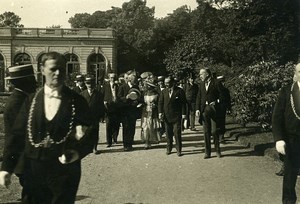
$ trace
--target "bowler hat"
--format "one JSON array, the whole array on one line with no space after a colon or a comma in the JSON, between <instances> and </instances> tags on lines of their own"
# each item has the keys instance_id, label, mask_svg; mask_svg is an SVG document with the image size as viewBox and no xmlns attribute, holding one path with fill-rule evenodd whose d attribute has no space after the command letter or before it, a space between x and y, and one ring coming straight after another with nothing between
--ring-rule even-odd
<instances>
[{"instance_id":1,"label":"bowler hat","mask_svg":"<svg viewBox=\"0 0 300 204\"><path fill-rule=\"evenodd\" d=\"M28 64L24 65L21 65L10 67L7 69L9 74L9 76L4 79L15 79L22 78L30 76L34 76L34 72L32 64Z\"/></svg>"}]
</instances>

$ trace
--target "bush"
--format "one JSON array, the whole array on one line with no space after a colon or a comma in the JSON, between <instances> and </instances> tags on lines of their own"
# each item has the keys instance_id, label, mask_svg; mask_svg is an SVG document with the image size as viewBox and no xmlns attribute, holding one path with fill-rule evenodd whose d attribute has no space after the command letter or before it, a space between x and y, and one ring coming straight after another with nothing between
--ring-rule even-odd
<instances>
[{"instance_id":1,"label":"bush","mask_svg":"<svg viewBox=\"0 0 300 204\"><path fill-rule=\"evenodd\" d=\"M264 62L264 61L247 68L245 72L237 77L235 85L231 87L231 91L233 95L233 106L232 110L234 115L236 119L240 124L245 125L250 122L259 122L264 129L271 129L271 120L273 108L278 96L279 91L281 87L286 85L292 82L294 71L294 64L288 63L284 65L280 65L276 62Z\"/></svg>"}]
</instances>

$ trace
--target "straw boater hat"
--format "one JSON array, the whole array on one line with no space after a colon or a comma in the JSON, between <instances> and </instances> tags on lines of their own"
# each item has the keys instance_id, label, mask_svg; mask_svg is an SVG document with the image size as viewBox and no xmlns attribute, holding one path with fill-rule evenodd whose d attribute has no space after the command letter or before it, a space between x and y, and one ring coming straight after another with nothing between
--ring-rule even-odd
<instances>
[{"instance_id":1,"label":"straw boater hat","mask_svg":"<svg viewBox=\"0 0 300 204\"><path fill-rule=\"evenodd\" d=\"M32 64L25 64L27 65L22 65L10 67L7 69L9 74L9 76L4 79L9 79L9 80L22 78L32 76L34 76L34 72Z\"/></svg>"},{"instance_id":2,"label":"straw boater hat","mask_svg":"<svg viewBox=\"0 0 300 204\"><path fill-rule=\"evenodd\" d=\"M76 77L76 81L84 81L84 76L81 74L77 74L79 75L76 75L75 79Z\"/></svg>"},{"instance_id":3,"label":"straw boater hat","mask_svg":"<svg viewBox=\"0 0 300 204\"><path fill-rule=\"evenodd\" d=\"M93 76L87 75L85 78L85 83L92 83L96 81L95 77Z\"/></svg>"},{"instance_id":4,"label":"straw boater hat","mask_svg":"<svg viewBox=\"0 0 300 204\"><path fill-rule=\"evenodd\" d=\"M134 100L136 100L140 98L141 97L141 93L138 89L134 88L131 88L129 91L128 95L127 95L129 99Z\"/></svg>"}]
</instances>

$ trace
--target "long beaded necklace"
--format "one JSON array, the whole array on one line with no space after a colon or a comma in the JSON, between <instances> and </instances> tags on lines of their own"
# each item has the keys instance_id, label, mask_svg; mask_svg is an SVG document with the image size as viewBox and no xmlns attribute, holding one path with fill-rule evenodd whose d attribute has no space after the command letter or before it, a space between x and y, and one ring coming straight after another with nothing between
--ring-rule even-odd
<instances>
[{"instance_id":1,"label":"long beaded necklace","mask_svg":"<svg viewBox=\"0 0 300 204\"><path fill-rule=\"evenodd\" d=\"M294 99L292 93L292 92L294 85L296 82L294 82L291 87L291 90L290 99L293 112L297 119L300 120L300 116L297 114L294 103Z\"/></svg>"},{"instance_id":2,"label":"long beaded necklace","mask_svg":"<svg viewBox=\"0 0 300 204\"><path fill-rule=\"evenodd\" d=\"M27 125L28 137L30 144L36 148L41 147L45 148L49 148L52 144L56 144L56 145L64 143L69 136L72 131L74 122L75 110L74 99L72 99L72 105L71 103L72 109L71 119L69 125L69 130L65 137L64 137L59 141L54 141L51 137L50 133L47 130L46 135L46 137L39 143L35 143L33 139L32 132L32 118L36 103L36 101L37 95L44 89L40 89L35 95L32 102L30 107L28 123Z\"/></svg>"}]
</instances>

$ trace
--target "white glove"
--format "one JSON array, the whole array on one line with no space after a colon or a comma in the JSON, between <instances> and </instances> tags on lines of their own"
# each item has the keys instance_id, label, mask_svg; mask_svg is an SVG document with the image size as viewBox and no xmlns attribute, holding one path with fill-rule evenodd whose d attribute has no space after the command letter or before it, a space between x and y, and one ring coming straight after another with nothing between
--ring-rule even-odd
<instances>
[{"instance_id":1,"label":"white glove","mask_svg":"<svg viewBox=\"0 0 300 204\"><path fill-rule=\"evenodd\" d=\"M77 125L76 128L75 138L78 140L79 140L84 136L86 129L87 131L87 126Z\"/></svg>"},{"instance_id":2,"label":"white glove","mask_svg":"<svg viewBox=\"0 0 300 204\"><path fill-rule=\"evenodd\" d=\"M11 183L11 174L6 171L0 171L0 185L5 186L7 189Z\"/></svg>"},{"instance_id":3,"label":"white glove","mask_svg":"<svg viewBox=\"0 0 300 204\"><path fill-rule=\"evenodd\" d=\"M285 149L286 144L285 141L281 140L280 140L276 142L276 148L277 152L283 155L285 155L286 154Z\"/></svg>"},{"instance_id":4,"label":"white glove","mask_svg":"<svg viewBox=\"0 0 300 204\"><path fill-rule=\"evenodd\" d=\"M196 116L200 116L200 111L198 110L196 110Z\"/></svg>"},{"instance_id":5,"label":"white glove","mask_svg":"<svg viewBox=\"0 0 300 204\"><path fill-rule=\"evenodd\" d=\"M77 151L73 150L66 150L65 154L64 154L58 158L61 163L64 164L68 164L73 162L79 159L79 155Z\"/></svg>"}]
</instances>

